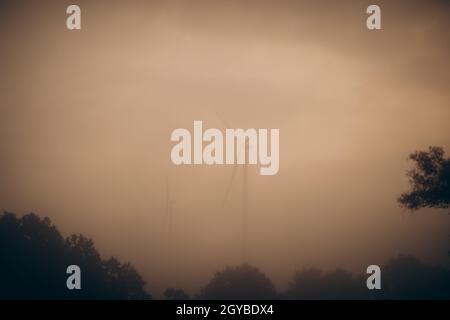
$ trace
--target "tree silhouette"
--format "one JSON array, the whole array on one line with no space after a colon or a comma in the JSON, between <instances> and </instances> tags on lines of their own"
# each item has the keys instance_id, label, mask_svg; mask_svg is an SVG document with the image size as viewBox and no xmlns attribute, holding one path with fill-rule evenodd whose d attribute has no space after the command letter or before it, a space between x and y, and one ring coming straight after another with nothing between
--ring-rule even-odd
<instances>
[{"instance_id":1,"label":"tree silhouette","mask_svg":"<svg viewBox=\"0 0 450 320\"><path fill-rule=\"evenodd\" d=\"M0 299L146 299L151 297L143 290L145 283L137 272L129 263L123 264L113 257L103 261L94 246L93 241L80 234L63 238L48 218L40 218L34 214L28 214L19 219L13 213L0 214ZM326 273L314 268L306 268L294 275L287 291L278 295L271 281L256 268L247 264L217 272L211 280L200 292L197 298L204 299L273 299L281 297L288 299L371 299L375 298L390 299L450 299L450 270L442 267L424 264L412 256L399 255L381 267L381 290L368 290L366 286L367 275L363 273L356 275L342 269ZM72 264L80 266L82 273L82 290L68 290L66 286L66 267ZM169 288L164 292L167 300L186 300L190 298L182 289Z\"/></svg>"},{"instance_id":2,"label":"tree silhouette","mask_svg":"<svg viewBox=\"0 0 450 320\"><path fill-rule=\"evenodd\" d=\"M395 258L390 260L382 269L382 297L386 299L450 299L450 270L439 266L425 265L416 258L410 255L400 255Z\"/></svg>"},{"instance_id":3,"label":"tree silhouette","mask_svg":"<svg viewBox=\"0 0 450 320\"><path fill-rule=\"evenodd\" d=\"M171 288L167 288L164 293L165 298L168 300L190 300L190 299L189 295L182 290L180 289Z\"/></svg>"},{"instance_id":4,"label":"tree silhouette","mask_svg":"<svg viewBox=\"0 0 450 320\"><path fill-rule=\"evenodd\" d=\"M287 299L401 299L450 299L450 270L439 266L429 265L424 264L414 257L409 255L400 255L390 260L381 268L382 272L381 277L381 290L368 290L366 286L366 280L368 275L362 273L358 275L353 275L349 272L341 269L328 273L324 273L318 269L310 268L304 268L301 272L297 272L294 276L286 293L282 296Z\"/></svg>"},{"instance_id":5,"label":"tree silhouette","mask_svg":"<svg viewBox=\"0 0 450 320\"><path fill-rule=\"evenodd\" d=\"M289 286L286 296L289 299L360 299L365 298L367 291L365 280L360 277L356 277L346 270L341 269L337 269L333 272L324 274L321 270L313 268L304 268L301 272L297 272L294 276Z\"/></svg>"},{"instance_id":6,"label":"tree silhouette","mask_svg":"<svg viewBox=\"0 0 450 320\"><path fill-rule=\"evenodd\" d=\"M213 278L201 291L199 295L200 299L218 300L223 299L235 299L239 300L250 299L273 299L277 297L274 286L270 280L261 272L258 269L247 264L236 267L228 267L224 270L216 273Z\"/></svg>"},{"instance_id":7,"label":"tree silhouette","mask_svg":"<svg viewBox=\"0 0 450 320\"><path fill-rule=\"evenodd\" d=\"M423 207L448 208L450 203L450 158L445 158L443 149L441 147L429 147L428 152L424 151L417 151L409 155L409 159L415 162L415 168L407 172L411 187L411 191L401 194L398 200L401 205L412 210L416 210Z\"/></svg>"},{"instance_id":8,"label":"tree silhouette","mask_svg":"<svg viewBox=\"0 0 450 320\"><path fill-rule=\"evenodd\" d=\"M65 240L48 218L40 218L34 214L28 214L19 219L12 213L5 213L0 216L0 299L147 299L151 298L143 288L145 283L137 272L129 263L122 264L114 258L102 260L94 245L93 241L81 235L72 235ZM67 275L66 270L68 266L73 264L77 265L81 268L82 280L82 290L68 290L66 286Z\"/></svg>"}]
</instances>

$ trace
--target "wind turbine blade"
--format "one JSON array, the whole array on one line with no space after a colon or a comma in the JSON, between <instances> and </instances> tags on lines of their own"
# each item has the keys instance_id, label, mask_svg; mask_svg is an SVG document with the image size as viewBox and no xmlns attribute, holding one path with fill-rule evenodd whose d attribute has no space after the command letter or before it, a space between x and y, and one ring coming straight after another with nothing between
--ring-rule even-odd
<instances>
[{"instance_id":1,"label":"wind turbine blade","mask_svg":"<svg viewBox=\"0 0 450 320\"><path fill-rule=\"evenodd\" d=\"M234 179L235 178L238 166L233 165L233 170L231 176L230 181L227 187L225 195L222 203L222 207L224 207L227 200L229 196L229 194L231 190Z\"/></svg>"}]
</instances>

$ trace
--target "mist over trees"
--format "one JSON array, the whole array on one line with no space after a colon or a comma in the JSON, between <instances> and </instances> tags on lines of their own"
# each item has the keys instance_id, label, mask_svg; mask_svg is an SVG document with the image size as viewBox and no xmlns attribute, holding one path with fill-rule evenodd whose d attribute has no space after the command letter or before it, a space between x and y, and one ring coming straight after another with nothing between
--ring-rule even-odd
<instances>
[{"instance_id":1,"label":"mist over trees","mask_svg":"<svg viewBox=\"0 0 450 320\"><path fill-rule=\"evenodd\" d=\"M290 299L410 299L450 299L450 270L442 267L426 265L416 258L410 255L399 255L389 260L385 265L381 266L381 290L368 290L366 286L366 280L368 275L364 273L354 275L347 271L340 269L326 273L314 268L306 268L295 274L286 293L283 298Z\"/></svg>"},{"instance_id":2,"label":"mist over trees","mask_svg":"<svg viewBox=\"0 0 450 320\"><path fill-rule=\"evenodd\" d=\"M337 269L329 273L325 273L318 269L314 268L303 268L303 270L294 274L287 291L283 296L284 298L291 299L362 299L368 297L365 278L361 276L357 277L345 270L341 269Z\"/></svg>"},{"instance_id":3,"label":"mist over trees","mask_svg":"<svg viewBox=\"0 0 450 320\"><path fill-rule=\"evenodd\" d=\"M368 290L366 284L367 274L363 272L355 274L340 268L333 271L325 272L315 268L304 268L292 277L287 290L282 292L276 292L270 280L256 268L245 264L234 268L227 267L221 272L217 272L211 281L201 290L200 299L278 299L301 300L311 299L318 300L341 300L356 299L360 300L377 299L450 299L450 270L439 266L432 266L424 264L411 255L399 255L380 267L382 271L381 280L381 290Z\"/></svg>"},{"instance_id":4,"label":"mist over trees","mask_svg":"<svg viewBox=\"0 0 450 320\"><path fill-rule=\"evenodd\" d=\"M144 289L145 282L130 263L123 263L112 257L103 261L95 247L93 241L80 234L64 238L48 218L40 218L34 214L28 214L20 218L11 213L0 214L0 299L150 299L151 297ZM399 255L382 266L381 290L368 290L366 286L367 274L362 272L356 275L342 269L326 272L313 268L304 268L293 275L287 290L282 292L277 292L271 280L257 268L248 264L232 267L227 267L213 275L212 279L192 298L213 300L222 299L400 299L450 299L450 270L439 266L426 265L413 256ZM79 265L82 271L82 290L68 290L66 286L66 267L72 264ZM169 288L163 293L166 300L187 300L192 297L180 288Z\"/></svg>"},{"instance_id":5,"label":"mist over trees","mask_svg":"<svg viewBox=\"0 0 450 320\"><path fill-rule=\"evenodd\" d=\"M270 279L256 268L247 264L235 267L228 267L223 270L216 273L212 279L201 291L198 298L203 299L220 300L235 299L239 300L252 299L261 300L268 299L275 299L277 295L275 288Z\"/></svg>"},{"instance_id":6,"label":"mist over trees","mask_svg":"<svg viewBox=\"0 0 450 320\"><path fill-rule=\"evenodd\" d=\"M173 288L167 288L164 293L164 296L166 300L189 300L191 299L189 295L181 289Z\"/></svg>"},{"instance_id":7,"label":"mist over trees","mask_svg":"<svg viewBox=\"0 0 450 320\"><path fill-rule=\"evenodd\" d=\"M42 218L32 213L18 218L15 214L6 212L0 215L0 299L152 299L144 288L146 283L130 263L122 263L113 257L105 260L101 258L92 240L81 234L74 234L64 238L48 218ZM426 265L416 258L408 255L398 255L381 267L381 290L368 290L366 284L367 275L365 271L355 274L342 269L327 272L314 268L304 268L293 275L287 289L283 292L278 292L270 279L257 268L248 264L226 268L215 273L210 281L192 298L203 299L252 299L256 300L273 299L450 299L450 269L438 266ZM439 147L430 147L428 151L417 151L408 156L414 163L414 168L406 172L412 189L402 194L398 199L399 203L408 209L415 210L426 207L433 208L448 208L450 203L450 158L445 158L444 150ZM66 286L67 275L66 270L68 265L79 265L82 271L82 290L68 290ZM165 300L187 300L192 297L180 288L167 288L164 293Z\"/></svg>"},{"instance_id":8,"label":"mist over trees","mask_svg":"<svg viewBox=\"0 0 450 320\"><path fill-rule=\"evenodd\" d=\"M41 218L34 214L28 214L18 219L13 213L3 213L0 217L0 299L150 299L151 297L143 288L145 284L141 277L129 263L123 264L112 257L106 260L102 260L96 249L92 240L80 234L64 238L48 218ZM73 264L78 265L82 271L82 290L68 290L66 286L67 279L66 268Z\"/></svg>"}]
</instances>

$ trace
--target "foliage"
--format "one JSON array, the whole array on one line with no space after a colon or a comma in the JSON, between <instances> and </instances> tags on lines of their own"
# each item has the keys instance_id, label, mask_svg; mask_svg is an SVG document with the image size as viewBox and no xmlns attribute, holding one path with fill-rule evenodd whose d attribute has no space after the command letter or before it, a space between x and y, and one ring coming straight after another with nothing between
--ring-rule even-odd
<instances>
[{"instance_id":1,"label":"foliage","mask_svg":"<svg viewBox=\"0 0 450 320\"><path fill-rule=\"evenodd\" d=\"M439 147L430 147L428 151L416 151L409 156L410 160L414 161L416 167L407 172L411 187L411 191L401 194L398 200L401 205L412 210L416 210L423 207L438 208L448 208L450 203L450 158L445 158L443 149Z\"/></svg>"},{"instance_id":2,"label":"foliage","mask_svg":"<svg viewBox=\"0 0 450 320\"><path fill-rule=\"evenodd\" d=\"M149 299L150 297L143 288L145 283L133 267L128 263L122 264L114 258L102 260L92 240L82 235L72 235L64 239L48 218L41 219L37 215L30 213L18 219L13 213L5 213L0 216L0 299ZM78 265L82 272L82 290L68 290L66 286L67 277L66 270L68 266L73 264Z\"/></svg>"}]
</instances>

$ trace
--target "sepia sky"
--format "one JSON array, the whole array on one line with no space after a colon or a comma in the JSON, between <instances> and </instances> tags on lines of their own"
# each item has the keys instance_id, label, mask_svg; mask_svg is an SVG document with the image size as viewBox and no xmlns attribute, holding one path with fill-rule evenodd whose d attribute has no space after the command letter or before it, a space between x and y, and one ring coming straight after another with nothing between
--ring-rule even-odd
<instances>
[{"instance_id":1,"label":"sepia sky","mask_svg":"<svg viewBox=\"0 0 450 320\"><path fill-rule=\"evenodd\" d=\"M176 166L170 163L171 132L178 127L192 130L193 120L202 120L205 128L261 128L280 128L280 170L276 176L261 176L257 165L248 168L248 261L263 271L283 290L294 272L306 265L330 270L340 266L361 274L369 264L382 264L399 253L412 254L424 261L450 265L448 257L450 222L445 210L421 210L412 214L398 206L395 199L409 187L405 172L413 165L407 161L408 154L435 144L450 152L450 7L447 1L375 1L381 6L382 30L370 32L365 26L367 1L75 1L81 8L82 30L67 31L65 9L73 1L0 1L0 211L11 211L21 215L31 212L50 217L65 236L80 232L92 238L103 257L114 255L122 261L131 261L148 283L147 289L158 297L166 287L176 286L195 294L220 268L241 263L240 234L243 170L238 168L228 199L223 201L233 170L232 166ZM167 223L167 192L171 196L172 226Z\"/></svg>"}]
</instances>

